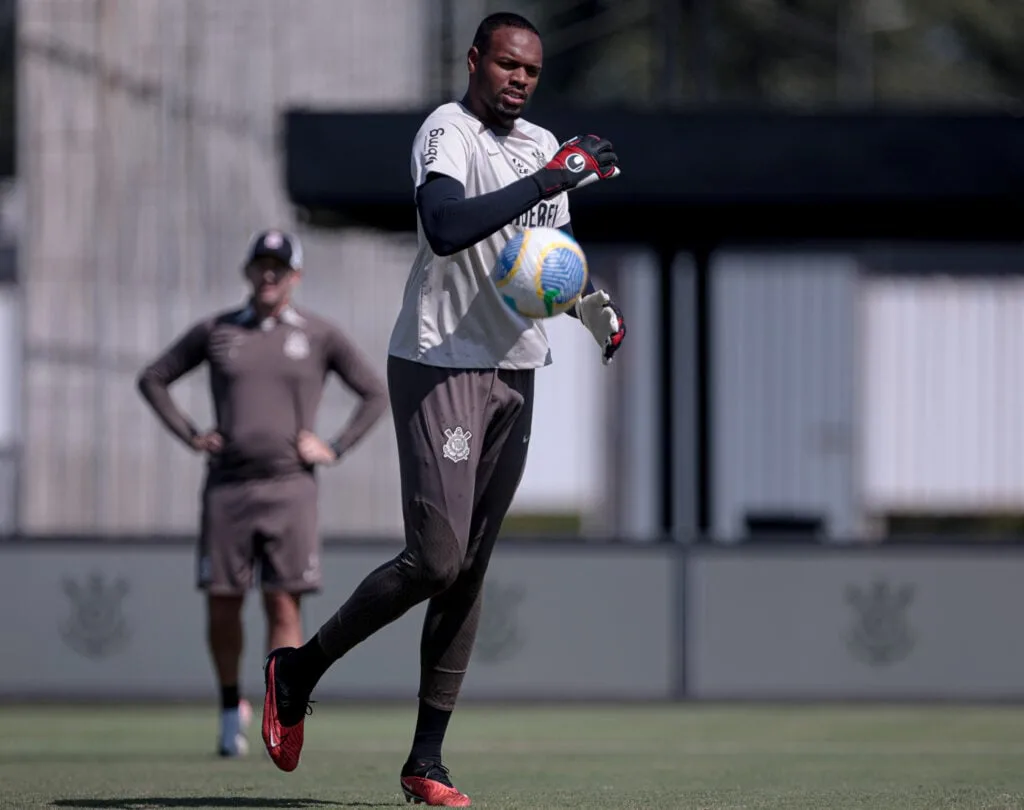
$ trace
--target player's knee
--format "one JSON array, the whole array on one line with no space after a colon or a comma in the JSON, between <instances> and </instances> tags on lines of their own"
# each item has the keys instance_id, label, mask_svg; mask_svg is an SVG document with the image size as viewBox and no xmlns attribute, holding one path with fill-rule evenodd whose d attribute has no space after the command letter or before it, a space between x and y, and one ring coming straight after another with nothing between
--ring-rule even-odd
<instances>
[{"instance_id":1,"label":"player's knee","mask_svg":"<svg viewBox=\"0 0 1024 810\"><path fill-rule=\"evenodd\" d=\"M459 576L460 564L457 558L453 559L447 555L433 553L423 555L420 560L418 576L420 582L433 594L442 592L451 586Z\"/></svg>"},{"instance_id":2,"label":"player's knee","mask_svg":"<svg viewBox=\"0 0 1024 810\"><path fill-rule=\"evenodd\" d=\"M452 585L459 576L462 565L461 546L448 520L430 504L417 501L410 510L414 519L414 529L409 549L404 561L408 575L432 594L440 593Z\"/></svg>"}]
</instances>

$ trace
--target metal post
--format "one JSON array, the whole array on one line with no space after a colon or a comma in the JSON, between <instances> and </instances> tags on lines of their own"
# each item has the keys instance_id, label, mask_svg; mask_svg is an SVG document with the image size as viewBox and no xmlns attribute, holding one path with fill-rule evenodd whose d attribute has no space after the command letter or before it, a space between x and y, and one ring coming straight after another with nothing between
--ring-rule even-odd
<instances>
[{"instance_id":1,"label":"metal post","mask_svg":"<svg viewBox=\"0 0 1024 810\"><path fill-rule=\"evenodd\" d=\"M696 311L696 366L697 400L696 407L697 439L697 528L702 540L710 539L713 529L713 395L712 386L713 366L712 351L713 345L712 298L710 268L712 250L710 246L701 246L694 251Z\"/></svg>"},{"instance_id":2,"label":"metal post","mask_svg":"<svg viewBox=\"0 0 1024 810\"><path fill-rule=\"evenodd\" d=\"M713 531L713 412L712 299L710 265L713 249L711 245L693 246L690 256L665 244L660 251L663 349L662 376L662 522L666 534L684 542L709 539Z\"/></svg>"},{"instance_id":3,"label":"metal post","mask_svg":"<svg viewBox=\"0 0 1024 810\"><path fill-rule=\"evenodd\" d=\"M450 101L454 96L452 79L453 57L455 34L454 0L438 0L439 36L439 60L438 101L442 103Z\"/></svg>"},{"instance_id":4,"label":"metal post","mask_svg":"<svg viewBox=\"0 0 1024 810\"><path fill-rule=\"evenodd\" d=\"M658 250L660 298L661 307L660 322L663 337L661 341L660 384L661 405L660 410L661 446L660 527L665 538L674 538L678 530L675 503L675 477L676 459L675 422L677 418L674 408L675 401L674 392L675 334L674 323L679 314L674 312L674 293L675 251L667 246L663 246Z\"/></svg>"}]
</instances>

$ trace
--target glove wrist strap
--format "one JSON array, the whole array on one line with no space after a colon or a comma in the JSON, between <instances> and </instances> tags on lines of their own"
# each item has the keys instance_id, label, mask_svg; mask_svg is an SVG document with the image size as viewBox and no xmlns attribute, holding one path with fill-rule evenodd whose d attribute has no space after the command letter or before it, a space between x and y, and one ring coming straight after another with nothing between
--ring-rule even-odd
<instances>
[{"instance_id":1,"label":"glove wrist strap","mask_svg":"<svg viewBox=\"0 0 1024 810\"><path fill-rule=\"evenodd\" d=\"M566 186L561 171L547 168L543 168L531 175L540 189L542 199L547 199L560 193L565 190Z\"/></svg>"}]
</instances>

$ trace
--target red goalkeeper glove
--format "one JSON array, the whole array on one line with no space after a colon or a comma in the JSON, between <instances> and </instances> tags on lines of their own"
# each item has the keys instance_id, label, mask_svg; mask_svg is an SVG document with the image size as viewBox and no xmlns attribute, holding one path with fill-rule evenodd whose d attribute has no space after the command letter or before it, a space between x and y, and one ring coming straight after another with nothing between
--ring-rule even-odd
<instances>
[{"instance_id":1,"label":"red goalkeeper glove","mask_svg":"<svg viewBox=\"0 0 1024 810\"><path fill-rule=\"evenodd\" d=\"M544 167L533 175L539 184L544 198L588 185L599 180L611 179L621 174L617 156L610 141L593 134L582 136L576 136L563 143L558 151Z\"/></svg>"}]
</instances>

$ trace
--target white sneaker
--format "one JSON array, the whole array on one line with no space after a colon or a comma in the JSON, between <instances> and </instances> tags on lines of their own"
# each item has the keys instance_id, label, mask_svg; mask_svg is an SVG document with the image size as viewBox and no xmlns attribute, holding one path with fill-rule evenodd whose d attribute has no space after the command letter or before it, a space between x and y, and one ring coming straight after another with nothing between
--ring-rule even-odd
<instances>
[{"instance_id":1,"label":"white sneaker","mask_svg":"<svg viewBox=\"0 0 1024 810\"><path fill-rule=\"evenodd\" d=\"M221 714L220 732L218 748L220 756L232 758L246 755L249 751L249 747L246 732L252 720L252 706L246 699L241 699L237 709L223 710Z\"/></svg>"}]
</instances>

